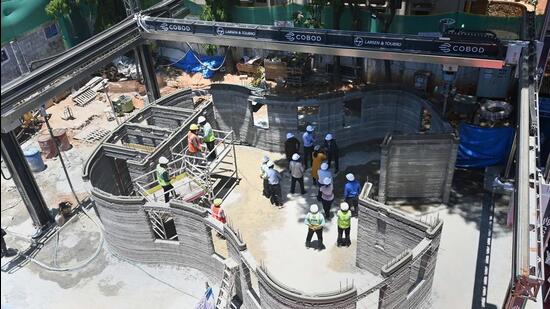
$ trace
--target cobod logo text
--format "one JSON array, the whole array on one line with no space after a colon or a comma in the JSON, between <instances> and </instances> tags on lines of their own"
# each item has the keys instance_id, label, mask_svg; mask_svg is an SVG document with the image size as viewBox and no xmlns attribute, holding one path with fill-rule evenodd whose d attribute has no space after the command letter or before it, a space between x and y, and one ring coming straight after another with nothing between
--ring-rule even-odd
<instances>
[{"instance_id":1,"label":"cobod logo text","mask_svg":"<svg viewBox=\"0 0 550 309\"><path fill-rule=\"evenodd\" d=\"M485 51L484 47L475 46L455 45L448 43L444 43L439 46L440 50L445 53L454 52L462 53L466 53L483 54Z\"/></svg>"},{"instance_id":2,"label":"cobod logo text","mask_svg":"<svg viewBox=\"0 0 550 309\"><path fill-rule=\"evenodd\" d=\"M308 34L303 34L290 32L285 35L286 39L290 41L298 41L317 42L321 42L322 38L320 35Z\"/></svg>"},{"instance_id":3,"label":"cobod logo text","mask_svg":"<svg viewBox=\"0 0 550 309\"><path fill-rule=\"evenodd\" d=\"M176 31L191 32L191 27L186 25L172 24L162 23L160 26L160 28L164 31L170 31L168 30Z\"/></svg>"}]
</instances>

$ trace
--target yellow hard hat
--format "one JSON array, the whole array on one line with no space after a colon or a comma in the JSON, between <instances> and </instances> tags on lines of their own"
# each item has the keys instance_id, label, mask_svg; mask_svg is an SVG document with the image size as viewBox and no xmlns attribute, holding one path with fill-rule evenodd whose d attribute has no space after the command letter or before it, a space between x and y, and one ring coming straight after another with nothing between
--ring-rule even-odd
<instances>
[{"instance_id":1,"label":"yellow hard hat","mask_svg":"<svg viewBox=\"0 0 550 309\"><path fill-rule=\"evenodd\" d=\"M222 204L222 199L220 198L215 198L213 202L214 206L218 207L219 206Z\"/></svg>"},{"instance_id":2,"label":"yellow hard hat","mask_svg":"<svg viewBox=\"0 0 550 309\"><path fill-rule=\"evenodd\" d=\"M200 127L196 124L191 124L190 126L190 130L192 131L200 129L198 128Z\"/></svg>"}]
</instances>

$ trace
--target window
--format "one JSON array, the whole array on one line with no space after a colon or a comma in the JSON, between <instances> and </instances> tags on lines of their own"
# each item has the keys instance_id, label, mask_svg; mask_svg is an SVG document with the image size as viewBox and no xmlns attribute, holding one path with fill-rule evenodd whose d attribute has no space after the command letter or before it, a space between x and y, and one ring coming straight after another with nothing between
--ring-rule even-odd
<instances>
[{"instance_id":1,"label":"window","mask_svg":"<svg viewBox=\"0 0 550 309\"><path fill-rule=\"evenodd\" d=\"M9 60L9 56L6 50L7 49L2 48L1 51L1 63L3 64L5 62Z\"/></svg>"},{"instance_id":2,"label":"window","mask_svg":"<svg viewBox=\"0 0 550 309\"><path fill-rule=\"evenodd\" d=\"M360 123L361 121L362 102L361 98L345 101L343 103L343 109L344 113L343 118L343 126L348 127Z\"/></svg>"},{"instance_id":3,"label":"window","mask_svg":"<svg viewBox=\"0 0 550 309\"><path fill-rule=\"evenodd\" d=\"M216 231L211 229L210 232L214 250L215 253L224 259L228 258L228 252L227 241L220 235Z\"/></svg>"},{"instance_id":4,"label":"window","mask_svg":"<svg viewBox=\"0 0 550 309\"><path fill-rule=\"evenodd\" d=\"M148 216L155 239L159 240L174 241L178 241L178 237L176 229L174 220L172 214L168 212L155 210L148 210L147 212Z\"/></svg>"},{"instance_id":5,"label":"window","mask_svg":"<svg viewBox=\"0 0 550 309\"><path fill-rule=\"evenodd\" d=\"M253 123L255 127L257 127L267 129L269 128L268 112L268 108L267 105L259 103L254 101L250 101L251 111L252 111Z\"/></svg>"},{"instance_id":6,"label":"window","mask_svg":"<svg viewBox=\"0 0 550 309\"><path fill-rule=\"evenodd\" d=\"M319 106L297 106L298 128L298 132L302 132L306 131L306 127L309 125L316 127L318 127L319 117Z\"/></svg>"},{"instance_id":7,"label":"window","mask_svg":"<svg viewBox=\"0 0 550 309\"><path fill-rule=\"evenodd\" d=\"M430 260L431 256L431 252L427 251L422 257L420 261L419 262L419 266L417 275L415 279L412 279L415 281L411 285L408 290L408 294L409 294L415 290L415 289L424 279L426 268Z\"/></svg>"},{"instance_id":8,"label":"window","mask_svg":"<svg viewBox=\"0 0 550 309\"><path fill-rule=\"evenodd\" d=\"M58 30L56 24L52 24L48 26L47 25L44 29L44 32L46 39L49 39L54 37L58 35Z\"/></svg>"}]
</instances>

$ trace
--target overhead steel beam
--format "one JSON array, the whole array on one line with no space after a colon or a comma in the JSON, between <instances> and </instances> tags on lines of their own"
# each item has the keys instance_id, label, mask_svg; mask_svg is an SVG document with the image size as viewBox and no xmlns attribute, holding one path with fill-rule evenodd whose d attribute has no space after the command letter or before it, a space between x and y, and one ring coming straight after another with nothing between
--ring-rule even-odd
<instances>
[{"instance_id":1,"label":"overhead steel beam","mask_svg":"<svg viewBox=\"0 0 550 309\"><path fill-rule=\"evenodd\" d=\"M451 37L436 38L408 35L378 34L360 32L314 29L281 28L277 27L187 20L154 17L137 15L136 19L143 32L142 37L152 40L183 41L191 43L208 44L254 48L341 56L362 57L377 59L442 64L449 64L463 66L499 69L504 66L506 48L498 40L460 37L456 35Z\"/></svg>"}]
</instances>

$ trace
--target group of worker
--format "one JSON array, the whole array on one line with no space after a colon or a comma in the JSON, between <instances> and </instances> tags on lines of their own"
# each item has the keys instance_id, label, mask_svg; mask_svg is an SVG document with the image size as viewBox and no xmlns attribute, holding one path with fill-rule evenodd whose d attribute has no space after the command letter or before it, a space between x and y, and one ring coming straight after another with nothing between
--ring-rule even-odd
<instances>
[{"instance_id":1,"label":"group of worker","mask_svg":"<svg viewBox=\"0 0 550 309\"><path fill-rule=\"evenodd\" d=\"M320 213L318 205L314 204L310 206L310 210L305 219L305 223L308 227L305 247L310 248L313 234L317 235L319 244L318 249L324 249L322 232L325 224L325 219L330 220L333 216L331 212L332 205L335 198L333 180L333 175L330 169L333 166L335 175L339 172L339 148L332 134L326 134L322 145L316 143L313 126L308 125L305 132L302 136L303 148L300 152L300 142L293 133L287 133L284 148L291 180L290 193L294 195L297 182L300 186L300 193L305 195L304 176L306 169L311 165L311 176L313 183L317 188L317 200L321 202L324 214ZM352 216L357 216L360 184L350 172L346 177L347 181L344 187L344 202L340 204L340 208L336 214L338 229L337 246L349 246L351 242L349 237ZM272 204L278 206L282 205L281 198L280 173L274 169L274 162L264 155L260 170L260 176L263 180L263 194L270 199ZM303 157L299 154L303 152Z\"/></svg>"},{"instance_id":2,"label":"group of worker","mask_svg":"<svg viewBox=\"0 0 550 309\"><path fill-rule=\"evenodd\" d=\"M198 124L191 123L187 137L187 155L194 157L204 157L206 152L208 153L207 160L212 162L216 157L216 152L214 151L216 139L211 125L204 116L198 116ZM169 161L166 157L161 156L156 167L155 178L164 191L164 199L167 204L171 197L175 198L178 196L172 184L168 165ZM206 144L206 151L203 147L203 143Z\"/></svg>"}]
</instances>

